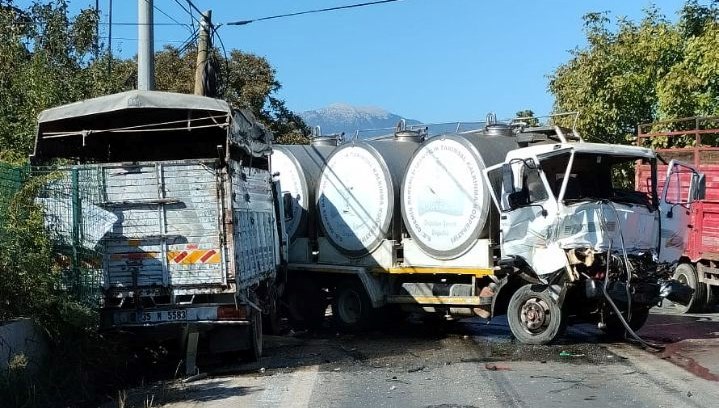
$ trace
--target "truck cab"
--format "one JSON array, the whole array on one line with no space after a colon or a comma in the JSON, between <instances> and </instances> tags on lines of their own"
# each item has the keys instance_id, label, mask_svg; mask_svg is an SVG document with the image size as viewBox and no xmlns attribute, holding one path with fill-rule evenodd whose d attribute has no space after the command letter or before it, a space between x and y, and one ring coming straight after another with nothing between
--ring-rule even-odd
<instances>
[{"instance_id":1,"label":"truck cab","mask_svg":"<svg viewBox=\"0 0 719 408\"><path fill-rule=\"evenodd\" d=\"M494 202L500 213L500 231L501 265L506 274L496 300L494 315L506 310L511 331L522 342L540 344L551 342L561 334L570 317L598 324L599 328L612 335L632 334L645 323L650 308L666 297L681 303L692 290L669 279L671 265L679 259L677 240L687 233L680 212L672 210L676 204L666 200L666 191L658 191L656 153L651 149L631 146L588 143L580 140L570 143L557 128L558 143L546 143L513 150L508 153L504 162L483 171ZM671 167L692 170L686 196L686 204L704 195L701 175L687 166L672 162ZM646 190L636 191L629 181L637 163L652 169Z\"/></svg>"}]
</instances>

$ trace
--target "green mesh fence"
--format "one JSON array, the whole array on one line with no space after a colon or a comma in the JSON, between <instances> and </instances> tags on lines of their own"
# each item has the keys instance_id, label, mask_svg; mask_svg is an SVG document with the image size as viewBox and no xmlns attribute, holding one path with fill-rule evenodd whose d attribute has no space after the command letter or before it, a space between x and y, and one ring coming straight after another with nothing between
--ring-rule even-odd
<instances>
[{"instance_id":1,"label":"green mesh fence","mask_svg":"<svg viewBox=\"0 0 719 408\"><path fill-rule=\"evenodd\" d=\"M33 167L32 172L32 180L40 186L35 202L43 211L46 229L54 249L57 264L62 270L63 288L79 300L87 304L99 304L103 279L103 237L114 222L111 214L100 206L102 202L101 191L101 172L95 167L81 166L83 167Z\"/></svg>"},{"instance_id":2,"label":"green mesh fence","mask_svg":"<svg viewBox=\"0 0 719 408\"><path fill-rule=\"evenodd\" d=\"M53 247L54 257L53 269L61 272L60 288L79 301L92 306L99 304L102 284L102 228L107 228L109 219L102 220L103 215L107 216L107 212L96 206L100 201L100 181L97 170L93 168L14 166L0 161L0 245L4 240L12 239L7 230L10 212L14 211L15 217L30 217L32 204L43 212L45 228ZM33 203L14 202L23 188L30 188L38 193Z\"/></svg>"},{"instance_id":3,"label":"green mesh fence","mask_svg":"<svg viewBox=\"0 0 719 408\"><path fill-rule=\"evenodd\" d=\"M3 239L6 233L6 225L8 221L8 212L12 201L28 177L28 167L12 165L7 163L0 162L0 239Z\"/></svg>"}]
</instances>

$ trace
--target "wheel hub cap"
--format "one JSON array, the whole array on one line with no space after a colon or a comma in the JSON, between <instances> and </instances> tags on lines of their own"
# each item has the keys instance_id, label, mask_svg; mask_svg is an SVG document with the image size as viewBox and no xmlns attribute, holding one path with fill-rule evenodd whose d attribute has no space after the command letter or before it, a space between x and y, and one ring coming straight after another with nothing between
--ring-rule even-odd
<instances>
[{"instance_id":1,"label":"wheel hub cap","mask_svg":"<svg viewBox=\"0 0 719 408\"><path fill-rule=\"evenodd\" d=\"M524 326L529 332L534 333L540 331L548 325L550 319L549 308L543 300L534 298L536 299L528 299L523 306L520 315L521 321Z\"/></svg>"}]
</instances>

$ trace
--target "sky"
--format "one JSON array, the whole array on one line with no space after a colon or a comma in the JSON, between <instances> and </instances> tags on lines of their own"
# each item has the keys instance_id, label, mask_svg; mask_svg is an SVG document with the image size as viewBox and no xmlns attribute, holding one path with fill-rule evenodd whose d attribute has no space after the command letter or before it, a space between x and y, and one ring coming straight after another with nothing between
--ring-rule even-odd
<instances>
[{"instance_id":1,"label":"sky","mask_svg":"<svg viewBox=\"0 0 719 408\"><path fill-rule=\"evenodd\" d=\"M653 3L672 21L685 1L675 0L584 0L504 1L462 0L403 0L379 5L258 22L242 26L221 26L218 31L227 50L236 49L266 57L276 70L282 88L279 93L290 109L299 112L323 107L333 103L381 107L399 115L429 123L480 120L489 112L495 112L499 118L510 118L517 110L532 109L538 116L552 111L553 98L548 89L548 75L571 58L570 51L585 44L582 16L588 12L608 11L613 18L624 16L636 20L641 18L646 7ZM313 9L360 3L368 0L192 0L199 10L212 10L213 23L217 24ZM155 6L171 17L155 11L155 50L167 43L178 45L190 35L191 17L177 4L188 5L186 0L154 0ZM112 52L123 57L135 56L137 48L137 26L113 24ZM113 0L113 23L137 22L137 0ZM71 10L95 6L95 0L70 0ZM108 22L110 0L99 0L102 22ZM100 30L107 45L107 23ZM17 4L26 5L31 1L19 0Z\"/></svg>"}]
</instances>

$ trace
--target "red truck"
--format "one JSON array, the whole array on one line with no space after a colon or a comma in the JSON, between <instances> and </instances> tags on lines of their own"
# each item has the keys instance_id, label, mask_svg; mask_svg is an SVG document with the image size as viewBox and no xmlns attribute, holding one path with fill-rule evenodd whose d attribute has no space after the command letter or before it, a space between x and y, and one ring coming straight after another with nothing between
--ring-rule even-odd
<instances>
[{"instance_id":1,"label":"red truck","mask_svg":"<svg viewBox=\"0 0 719 408\"><path fill-rule=\"evenodd\" d=\"M706 198L688 205L689 200L686 196L691 182L689 169L682 171L680 165L670 179L668 185L659 188L663 195L674 198L675 205L669 216L686 217L688 227L686 236L677 236L676 243L683 245L683 254L674 270L674 278L693 287L695 291L691 302L685 306L677 304L672 305L681 313L702 311L715 304L719 294L719 146L719 129L719 117L692 117L638 125L637 142L640 146L653 147L664 162L659 167L657 174L666 174L670 161L675 160L690 164L705 176L702 182L706 183ZM649 166L638 164L635 174L636 190L647 191L648 179L650 172Z\"/></svg>"}]
</instances>

